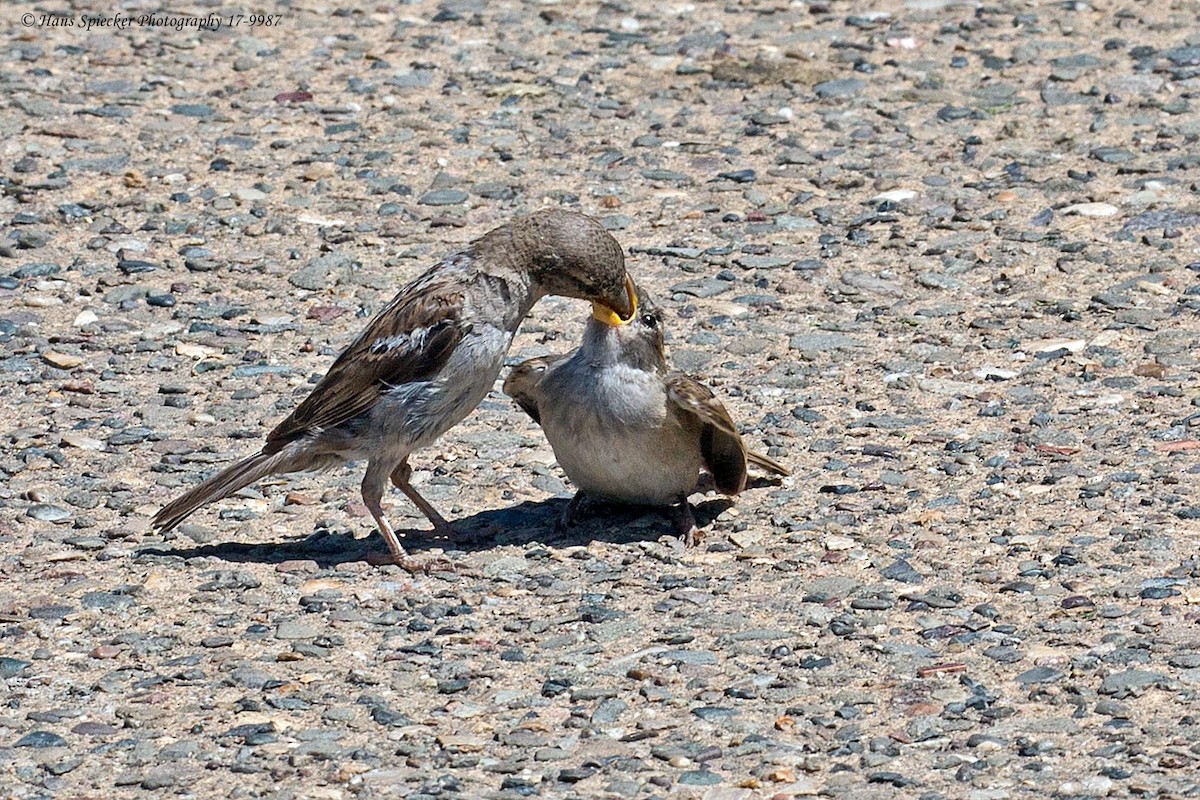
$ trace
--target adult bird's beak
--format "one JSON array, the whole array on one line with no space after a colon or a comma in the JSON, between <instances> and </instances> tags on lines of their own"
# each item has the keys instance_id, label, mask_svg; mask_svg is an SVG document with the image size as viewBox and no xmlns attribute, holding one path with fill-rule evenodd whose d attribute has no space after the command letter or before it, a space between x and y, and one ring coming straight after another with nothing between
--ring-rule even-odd
<instances>
[{"instance_id":1,"label":"adult bird's beak","mask_svg":"<svg viewBox=\"0 0 1200 800\"><path fill-rule=\"evenodd\" d=\"M638 301L635 286L631 277L627 275L625 280L624 293L625 297L620 298L613 306L597 301L592 301L593 313L593 318L602 323L611 327L617 327L630 321L637 311Z\"/></svg>"}]
</instances>

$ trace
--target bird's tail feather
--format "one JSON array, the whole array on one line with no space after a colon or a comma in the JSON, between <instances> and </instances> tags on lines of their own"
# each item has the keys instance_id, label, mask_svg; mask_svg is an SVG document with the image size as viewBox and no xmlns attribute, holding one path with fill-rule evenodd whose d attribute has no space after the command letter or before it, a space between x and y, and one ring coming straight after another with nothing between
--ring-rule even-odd
<instances>
[{"instance_id":1,"label":"bird's tail feather","mask_svg":"<svg viewBox=\"0 0 1200 800\"><path fill-rule=\"evenodd\" d=\"M226 497L272 473L292 471L288 462L294 457L285 450L269 454L261 451L228 467L162 508L154 518L152 526L162 532L170 531L198 508L210 502Z\"/></svg>"},{"instance_id":2,"label":"bird's tail feather","mask_svg":"<svg viewBox=\"0 0 1200 800\"><path fill-rule=\"evenodd\" d=\"M747 453L747 461L769 472L782 476L787 476L791 474L790 470L781 464L767 456L752 451Z\"/></svg>"}]
</instances>

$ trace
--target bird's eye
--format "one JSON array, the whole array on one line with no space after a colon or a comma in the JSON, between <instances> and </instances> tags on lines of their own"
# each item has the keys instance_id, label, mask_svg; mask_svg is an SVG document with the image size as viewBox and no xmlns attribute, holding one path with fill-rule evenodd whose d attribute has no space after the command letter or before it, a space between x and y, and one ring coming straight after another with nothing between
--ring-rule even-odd
<instances>
[{"instance_id":1,"label":"bird's eye","mask_svg":"<svg viewBox=\"0 0 1200 800\"><path fill-rule=\"evenodd\" d=\"M655 315L651 314L645 314L642 318L642 323L647 326L651 328L656 328L658 325L658 319Z\"/></svg>"}]
</instances>

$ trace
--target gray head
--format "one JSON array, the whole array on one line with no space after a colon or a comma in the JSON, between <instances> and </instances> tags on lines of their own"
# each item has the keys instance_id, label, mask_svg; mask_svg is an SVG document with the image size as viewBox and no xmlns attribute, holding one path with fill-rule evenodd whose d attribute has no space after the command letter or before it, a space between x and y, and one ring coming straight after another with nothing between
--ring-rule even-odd
<instances>
[{"instance_id":1,"label":"gray head","mask_svg":"<svg viewBox=\"0 0 1200 800\"><path fill-rule=\"evenodd\" d=\"M636 300L632 317L622 321L606 308L593 303L593 315L587 324L580 352L598 363L621 363L632 367L665 373L667 369L664 350L663 314L646 291L640 287L635 287Z\"/></svg>"},{"instance_id":2,"label":"gray head","mask_svg":"<svg viewBox=\"0 0 1200 800\"><path fill-rule=\"evenodd\" d=\"M474 244L475 252L486 253L493 262L506 261L510 268L528 273L534 288L539 293L584 299L612 310L622 319L628 319L637 307L633 284L625 269L623 252L619 244L597 220L575 212L558 209L547 209L517 219L488 233Z\"/></svg>"}]
</instances>

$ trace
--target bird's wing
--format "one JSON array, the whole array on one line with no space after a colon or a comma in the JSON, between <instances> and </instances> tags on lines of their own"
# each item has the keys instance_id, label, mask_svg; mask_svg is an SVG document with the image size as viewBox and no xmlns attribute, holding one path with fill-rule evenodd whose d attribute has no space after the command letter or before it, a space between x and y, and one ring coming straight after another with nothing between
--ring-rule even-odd
<instances>
[{"instance_id":1,"label":"bird's wing","mask_svg":"<svg viewBox=\"0 0 1200 800\"><path fill-rule=\"evenodd\" d=\"M788 476L792 474L789 469L783 465L767 456L753 451L747 451L747 458L748 462L763 469L764 470L780 476Z\"/></svg>"},{"instance_id":2,"label":"bird's wing","mask_svg":"<svg viewBox=\"0 0 1200 800\"><path fill-rule=\"evenodd\" d=\"M503 391L515 401L536 423L541 424L538 385L548 369L568 356L556 355L531 358L513 367L503 385Z\"/></svg>"},{"instance_id":3,"label":"bird's wing","mask_svg":"<svg viewBox=\"0 0 1200 800\"><path fill-rule=\"evenodd\" d=\"M267 436L267 449L280 447L299 436L335 427L356 417L372 408L384 392L397 385L432 378L443 368L470 325L462 320L462 283L452 276L441 277L432 272L402 290L371 322L363 332L339 357L305 400Z\"/></svg>"},{"instance_id":4,"label":"bird's wing","mask_svg":"<svg viewBox=\"0 0 1200 800\"><path fill-rule=\"evenodd\" d=\"M712 473L717 489L728 495L735 495L743 489L746 481L747 459L746 451L739 434L728 412L720 401L708 387L684 373L672 372L666 376L668 397L679 412L692 415L702 423L701 448L706 468Z\"/></svg>"}]
</instances>

